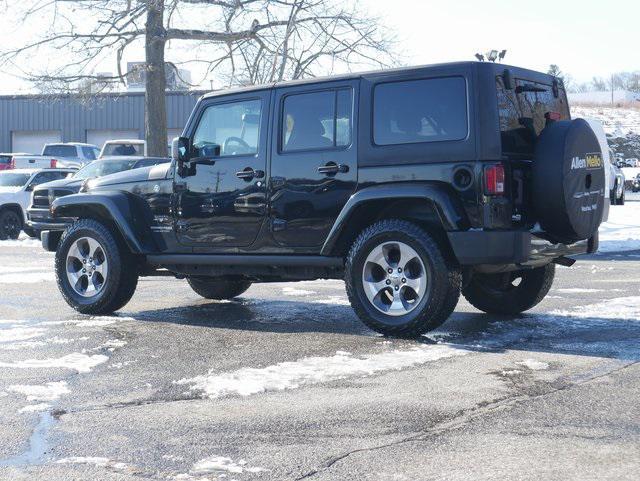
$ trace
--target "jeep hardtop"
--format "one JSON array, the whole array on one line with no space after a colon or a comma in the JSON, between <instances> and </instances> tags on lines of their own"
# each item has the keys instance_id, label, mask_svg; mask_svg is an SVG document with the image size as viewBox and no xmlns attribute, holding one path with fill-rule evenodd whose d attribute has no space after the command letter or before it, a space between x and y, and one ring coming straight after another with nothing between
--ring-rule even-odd
<instances>
[{"instance_id":1,"label":"jeep hardtop","mask_svg":"<svg viewBox=\"0 0 640 481\"><path fill-rule=\"evenodd\" d=\"M328 278L345 280L349 301L364 323L381 334L416 336L442 324L454 310L461 292L475 307L490 313L516 314L536 306L550 290L556 265L573 265L571 255L596 252L599 226L608 213L602 146L587 121L571 118L563 81L546 74L494 63L461 62L273 84L211 93L199 100L180 138L173 141L173 163L89 180L78 194L57 198L50 207L53 216L75 221L63 232L43 232L44 247L56 251L55 264L59 288L66 301L81 313L98 314L120 310L133 295L139 276L170 275L185 279L197 293L208 299L228 299L243 294L253 282L278 282Z\"/></svg>"}]
</instances>

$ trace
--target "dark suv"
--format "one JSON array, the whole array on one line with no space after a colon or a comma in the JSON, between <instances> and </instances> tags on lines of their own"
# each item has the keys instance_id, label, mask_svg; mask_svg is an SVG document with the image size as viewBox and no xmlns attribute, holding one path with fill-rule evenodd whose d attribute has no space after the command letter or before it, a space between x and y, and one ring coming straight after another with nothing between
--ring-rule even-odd
<instances>
[{"instance_id":1,"label":"dark suv","mask_svg":"<svg viewBox=\"0 0 640 481\"><path fill-rule=\"evenodd\" d=\"M269 85L210 94L198 101L181 138L174 141L171 169L147 168L90 181L85 193L58 198L51 207L53 216L76 219L64 233L43 234L44 247L55 250L59 287L66 301L79 312L95 314L120 310L133 295L139 276L165 274L186 278L194 291L208 299L229 299L244 293L253 282L295 281L325 278L344 279L351 304L364 323L381 333L406 336L420 334L441 325L455 309L461 291L473 305L486 312L515 315L536 305L547 293L553 280L555 264L570 265L575 261L565 256L596 251L598 227L607 213L602 146L585 120L571 120L564 88L560 80L541 73L503 65L463 62Z\"/></svg>"}]
</instances>

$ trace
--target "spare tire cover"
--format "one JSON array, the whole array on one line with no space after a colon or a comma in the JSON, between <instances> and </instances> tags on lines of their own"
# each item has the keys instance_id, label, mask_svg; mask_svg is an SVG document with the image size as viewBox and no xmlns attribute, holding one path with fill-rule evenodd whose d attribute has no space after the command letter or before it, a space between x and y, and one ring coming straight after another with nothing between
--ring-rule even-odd
<instances>
[{"instance_id":1,"label":"spare tire cover","mask_svg":"<svg viewBox=\"0 0 640 481\"><path fill-rule=\"evenodd\" d=\"M557 121L545 127L537 140L532 172L532 198L537 219L543 230L556 242L569 243L590 238L597 231L603 216L605 193L606 189L603 156L600 144L596 135L588 123L581 118L570 121Z\"/></svg>"}]
</instances>

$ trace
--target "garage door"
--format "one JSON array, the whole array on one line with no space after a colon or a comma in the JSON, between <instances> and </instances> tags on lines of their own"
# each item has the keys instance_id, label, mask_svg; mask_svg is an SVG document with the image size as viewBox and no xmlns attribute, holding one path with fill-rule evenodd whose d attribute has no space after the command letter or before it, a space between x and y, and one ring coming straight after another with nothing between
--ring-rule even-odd
<instances>
[{"instance_id":1,"label":"garage door","mask_svg":"<svg viewBox=\"0 0 640 481\"><path fill-rule=\"evenodd\" d=\"M139 130L86 130L86 143L97 145L101 149L103 145L107 140L124 139L139 139Z\"/></svg>"},{"instance_id":2,"label":"garage door","mask_svg":"<svg viewBox=\"0 0 640 481\"><path fill-rule=\"evenodd\" d=\"M52 143L61 142L61 131L14 131L12 134L12 151L18 153L41 154L42 151L45 144Z\"/></svg>"}]
</instances>

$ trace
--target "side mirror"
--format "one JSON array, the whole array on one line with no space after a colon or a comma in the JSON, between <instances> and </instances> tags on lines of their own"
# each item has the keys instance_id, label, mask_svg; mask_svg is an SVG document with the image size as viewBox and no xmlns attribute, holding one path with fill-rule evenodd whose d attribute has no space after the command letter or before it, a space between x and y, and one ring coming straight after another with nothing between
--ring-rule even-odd
<instances>
[{"instance_id":1,"label":"side mirror","mask_svg":"<svg viewBox=\"0 0 640 481\"><path fill-rule=\"evenodd\" d=\"M186 162L190 160L190 154L191 150L190 145L190 140L185 137L177 137L172 140L171 149L171 154L172 158L181 163Z\"/></svg>"}]
</instances>

